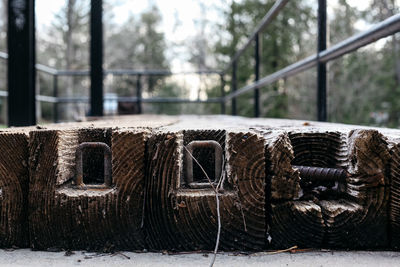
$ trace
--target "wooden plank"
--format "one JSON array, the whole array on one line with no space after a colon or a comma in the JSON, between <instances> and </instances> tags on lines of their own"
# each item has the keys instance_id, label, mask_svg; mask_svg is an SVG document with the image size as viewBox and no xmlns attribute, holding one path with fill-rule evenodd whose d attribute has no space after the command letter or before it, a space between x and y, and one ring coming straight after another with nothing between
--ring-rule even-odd
<instances>
[{"instance_id":1,"label":"wooden plank","mask_svg":"<svg viewBox=\"0 0 400 267\"><path fill-rule=\"evenodd\" d=\"M31 176L29 201L30 207L30 223L31 247L37 249L59 248L66 249L86 249L106 251L111 251L115 249L127 249L132 250L144 248L143 215L144 160L145 142L148 131L131 129L89 128L66 130L40 130L31 132L30 162ZM76 172L75 152L81 142L104 142L112 148L112 186L106 189L90 188L85 190L77 188L73 182ZM103 174L103 168L101 151L91 150L83 154L83 173L96 179Z\"/></svg>"},{"instance_id":2,"label":"wooden plank","mask_svg":"<svg viewBox=\"0 0 400 267\"><path fill-rule=\"evenodd\" d=\"M163 117L143 115L108 119L88 122L51 125L32 131L30 135L30 182L29 205L31 246L36 249L59 248L103 250L123 249L132 250L138 249L187 251L194 250L213 250L217 239L218 219L215 193L210 187L201 189L188 186L186 148L194 140L215 140L222 148L224 159L224 183L219 195L222 231L220 242L220 250L260 251L269 248L281 249L296 245L300 247L362 249L388 248L391 243L394 248L398 247L400 234L398 188L398 160L400 153L400 131L347 125L285 120L253 119L225 116L195 116ZM75 153L79 142L105 142L112 149L112 171L113 187L106 190L77 190L72 183L76 173ZM346 169L348 176L345 181L311 181L300 175L297 165ZM93 150L83 155L84 175L97 178L104 176L101 150ZM195 148L192 153L210 177L214 179L215 153L205 148ZM207 184L204 173L193 160L193 178Z\"/></svg>"},{"instance_id":3,"label":"wooden plank","mask_svg":"<svg viewBox=\"0 0 400 267\"><path fill-rule=\"evenodd\" d=\"M389 177L387 174L387 170L390 157L386 139L382 134L375 130L354 130L349 133L348 138L348 166L347 170L350 175L346 182L347 186L345 192L347 197L362 207L362 214L350 216L343 221L338 219L335 226L345 223L346 227L341 231L337 231L335 237L341 239L337 246L343 247L360 248L380 248L388 246L388 216L387 212L388 208L389 190ZM355 229L345 234L344 229L348 230L353 224Z\"/></svg>"},{"instance_id":4,"label":"wooden plank","mask_svg":"<svg viewBox=\"0 0 400 267\"><path fill-rule=\"evenodd\" d=\"M389 221L389 237L390 243L392 248L397 250L400 249L400 135L388 135L388 140L390 151L391 158L389 167L390 181Z\"/></svg>"},{"instance_id":5,"label":"wooden plank","mask_svg":"<svg viewBox=\"0 0 400 267\"><path fill-rule=\"evenodd\" d=\"M20 128L0 132L0 145L1 149L0 160L0 247L26 247L28 244L28 225L27 202L29 177L28 172L28 135L26 129Z\"/></svg>"},{"instance_id":6,"label":"wooden plank","mask_svg":"<svg viewBox=\"0 0 400 267\"><path fill-rule=\"evenodd\" d=\"M297 129L281 134L282 138L274 138L286 144L272 146L280 142L272 142L269 159L271 163L269 170L272 183L270 233L272 239L271 247L278 248L289 247L295 245L302 247L356 248L379 248L388 246L387 217L389 190L387 170L390 157L388 147L383 135L374 130L352 130L342 129L333 132L327 131L325 127L307 129ZM280 191L273 189L279 186L293 188L292 184L288 185L289 177L299 175L293 165L338 168L345 168L349 175L345 182L320 181L311 182L299 177L300 190L293 194L287 194L288 190L280 188ZM282 153L288 154L282 157Z\"/></svg>"},{"instance_id":7,"label":"wooden plank","mask_svg":"<svg viewBox=\"0 0 400 267\"><path fill-rule=\"evenodd\" d=\"M201 127L197 120L197 130L183 130L192 122L179 126L175 125L151 136L148 143L148 153L147 158L149 175L146 187L146 224L149 243L149 248L153 250L210 250L214 249L217 237L218 221L215 192L211 188L195 189L185 187L185 170L184 146L195 140L216 140L224 150L225 164L223 189L219 194L221 220L222 230L220 238L220 250L262 250L265 246L265 173L264 140L256 134L251 132L231 131L209 127ZM201 163L210 156L204 150L192 154ZM194 172L194 176L198 177L203 175L200 170ZM212 173L212 168L204 168Z\"/></svg>"}]
</instances>

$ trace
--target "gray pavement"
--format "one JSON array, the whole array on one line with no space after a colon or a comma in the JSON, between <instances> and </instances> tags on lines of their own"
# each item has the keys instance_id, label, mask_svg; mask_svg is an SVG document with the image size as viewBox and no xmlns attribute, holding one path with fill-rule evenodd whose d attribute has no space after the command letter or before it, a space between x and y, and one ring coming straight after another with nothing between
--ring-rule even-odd
<instances>
[{"instance_id":1,"label":"gray pavement","mask_svg":"<svg viewBox=\"0 0 400 267\"><path fill-rule=\"evenodd\" d=\"M172 266L176 267L181 266L209 266L211 259L211 254L195 254L165 255L161 253L143 253L123 252L112 254L101 254L79 251L74 251L72 255L67 256L65 252L44 252L32 251L28 249L19 249L14 251L0 250L0 266L93 266L97 267L106 266L141 266L145 267ZM378 252L362 251L349 252L341 251L312 251L310 252L283 253L275 254L259 253L251 255L234 255L231 253L223 253L218 255L214 266L280 266L298 266L303 267L318 266L352 267L361 266L400 266L400 252L382 251Z\"/></svg>"}]
</instances>

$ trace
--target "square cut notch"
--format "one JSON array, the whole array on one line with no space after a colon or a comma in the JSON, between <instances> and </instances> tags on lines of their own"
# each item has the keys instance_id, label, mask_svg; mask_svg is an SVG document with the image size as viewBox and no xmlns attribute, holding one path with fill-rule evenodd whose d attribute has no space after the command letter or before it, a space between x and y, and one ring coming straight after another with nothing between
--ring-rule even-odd
<instances>
[{"instance_id":1,"label":"square cut notch","mask_svg":"<svg viewBox=\"0 0 400 267\"><path fill-rule=\"evenodd\" d=\"M95 187L111 187L112 183L111 172L111 150L109 146L105 143L101 142L82 142L78 147L76 151L76 170L75 183L78 188ZM101 186L91 185L85 185L83 181L83 162L82 157L83 153L83 149L87 148L102 148L104 152L104 182Z\"/></svg>"},{"instance_id":2,"label":"square cut notch","mask_svg":"<svg viewBox=\"0 0 400 267\"><path fill-rule=\"evenodd\" d=\"M222 172L222 148L220 144L216 141L212 140L196 140L198 141L193 141L189 143L186 147L185 151L186 169L186 182L189 188L197 189L202 188L209 188L212 186L209 182L205 183L197 182L194 181L193 172L193 150L196 148L214 148L215 168L215 179L213 183L218 183Z\"/></svg>"}]
</instances>

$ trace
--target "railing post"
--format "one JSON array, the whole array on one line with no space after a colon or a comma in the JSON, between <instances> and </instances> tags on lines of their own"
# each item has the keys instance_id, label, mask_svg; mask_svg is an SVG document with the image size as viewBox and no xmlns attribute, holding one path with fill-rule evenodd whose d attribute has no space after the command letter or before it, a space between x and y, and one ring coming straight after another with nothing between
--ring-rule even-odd
<instances>
[{"instance_id":1,"label":"railing post","mask_svg":"<svg viewBox=\"0 0 400 267\"><path fill-rule=\"evenodd\" d=\"M317 69L317 110L318 114L317 117L318 121L327 121L327 91L326 93L327 84L326 63L318 62ZM318 0L318 53L325 50L327 48L326 44L327 42L327 9L326 0Z\"/></svg>"},{"instance_id":2,"label":"railing post","mask_svg":"<svg viewBox=\"0 0 400 267\"><path fill-rule=\"evenodd\" d=\"M8 32L7 36L8 54L8 126L26 126L36 124L35 81L36 81L35 58L35 0L8 0Z\"/></svg>"},{"instance_id":3,"label":"railing post","mask_svg":"<svg viewBox=\"0 0 400 267\"><path fill-rule=\"evenodd\" d=\"M223 72L222 74L220 74L221 93L221 114L225 114L226 104L224 99L225 95L225 89L224 91L225 85L225 80Z\"/></svg>"},{"instance_id":4,"label":"railing post","mask_svg":"<svg viewBox=\"0 0 400 267\"><path fill-rule=\"evenodd\" d=\"M53 76L53 95L56 100L56 101L53 105L53 118L55 123L57 123L59 119L58 116L58 75L56 74L54 75Z\"/></svg>"},{"instance_id":5,"label":"railing post","mask_svg":"<svg viewBox=\"0 0 400 267\"><path fill-rule=\"evenodd\" d=\"M103 40L102 17L102 0L91 0L90 19L90 32L91 36L90 45L90 76L91 80L90 101L91 106L90 111L90 116L103 116L103 51Z\"/></svg>"},{"instance_id":6,"label":"railing post","mask_svg":"<svg viewBox=\"0 0 400 267\"><path fill-rule=\"evenodd\" d=\"M141 77L140 73L137 77L136 91L137 95L137 100L138 114L142 114L142 94L141 81Z\"/></svg>"},{"instance_id":7,"label":"railing post","mask_svg":"<svg viewBox=\"0 0 400 267\"><path fill-rule=\"evenodd\" d=\"M255 37L255 81L256 83L259 79L260 71L260 46L259 41L260 43L259 33L257 33ZM258 87L257 87L254 92L254 117L260 117L260 101L259 96L260 98L260 92Z\"/></svg>"},{"instance_id":8,"label":"railing post","mask_svg":"<svg viewBox=\"0 0 400 267\"><path fill-rule=\"evenodd\" d=\"M231 92L235 92L237 89L237 61L234 61L232 65L232 75L231 88ZM237 115L236 97L236 96L232 98L232 115Z\"/></svg>"}]
</instances>

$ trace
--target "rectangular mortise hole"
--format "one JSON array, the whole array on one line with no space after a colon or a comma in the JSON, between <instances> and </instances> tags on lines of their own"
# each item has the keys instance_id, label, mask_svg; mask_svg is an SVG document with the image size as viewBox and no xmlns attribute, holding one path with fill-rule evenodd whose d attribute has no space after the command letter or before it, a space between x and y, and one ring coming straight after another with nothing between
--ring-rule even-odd
<instances>
[{"instance_id":1,"label":"rectangular mortise hole","mask_svg":"<svg viewBox=\"0 0 400 267\"><path fill-rule=\"evenodd\" d=\"M82 156L83 178L83 183L86 185L99 185L104 184L104 149L101 147L87 147L82 149Z\"/></svg>"},{"instance_id":2,"label":"rectangular mortise hole","mask_svg":"<svg viewBox=\"0 0 400 267\"><path fill-rule=\"evenodd\" d=\"M193 183L200 183L209 184L209 182L204 172L205 171L210 179L213 183L216 179L215 174L215 155L214 148L208 147L206 148L194 148L193 155L193 156L199 163L198 165L193 159ZM200 168L199 164L201 165L204 170L204 171Z\"/></svg>"}]
</instances>

